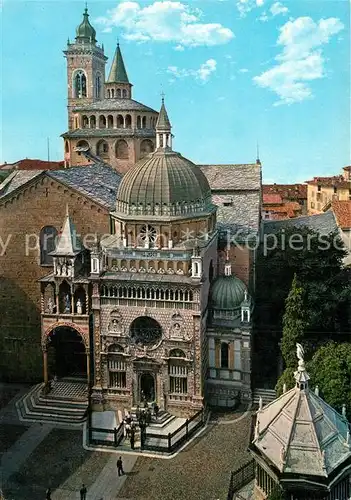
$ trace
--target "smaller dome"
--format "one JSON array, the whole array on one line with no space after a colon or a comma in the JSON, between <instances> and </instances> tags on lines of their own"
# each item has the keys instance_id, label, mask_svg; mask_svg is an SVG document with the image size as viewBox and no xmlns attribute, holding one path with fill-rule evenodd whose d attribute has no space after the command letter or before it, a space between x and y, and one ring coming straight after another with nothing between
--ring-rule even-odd
<instances>
[{"instance_id":1,"label":"smaller dome","mask_svg":"<svg viewBox=\"0 0 351 500\"><path fill-rule=\"evenodd\" d=\"M211 308L215 311L233 311L239 308L244 300L246 288L245 284L238 278L232 275L228 276L221 276L216 279L212 287L211 298Z\"/></svg>"},{"instance_id":2,"label":"smaller dome","mask_svg":"<svg viewBox=\"0 0 351 500\"><path fill-rule=\"evenodd\" d=\"M83 39L86 41L96 42L96 32L95 30L90 23L88 17L89 17L88 10L89 9L85 8L83 16L83 20L81 24L76 28L76 38L79 39Z\"/></svg>"}]
</instances>

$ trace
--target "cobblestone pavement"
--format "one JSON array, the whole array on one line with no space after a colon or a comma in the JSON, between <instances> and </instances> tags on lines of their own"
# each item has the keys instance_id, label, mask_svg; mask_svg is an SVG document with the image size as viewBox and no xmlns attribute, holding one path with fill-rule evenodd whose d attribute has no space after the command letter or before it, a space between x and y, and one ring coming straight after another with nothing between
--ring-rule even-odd
<instances>
[{"instance_id":1,"label":"cobblestone pavement","mask_svg":"<svg viewBox=\"0 0 351 500\"><path fill-rule=\"evenodd\" d=\"M251 427L251 415L247 413L245 417L229 425L219 425L212 423L200 437L181 453L171 460L153 459L139 457L134 467L133 472L120 490L120 495L123 499L134 500L151 500L155 499L170 500L223 500L227 498L230 475L231 471L236 469L249 460L250 456L247 449Z\"/></svg>"},{"instance_id":2,"label":"cobblestone pavement","mask_svg":"<svg viewBox=\"0 0 351 500\"><path fill-rule=\"evenodd\" d=\"M0 412L2 419L2 433L12 432L2 456L2 486L6 500L39 500L45 497L46 487L51 486L53 500L79 500L79 488L84 481L88 489L87 500L225 500L227 495L230 473L249 459L247 448L250 430L251 417L249 412L244 415L231 413L229 418L238 420L222 425L217 425L227 419L227 415L221 415L213 420L200 436L174 458L168 460L156 458L137 457L129 454L122 455L126 476L117 477L116 465L117 455L104 452L84 450L82 446L82 431L59 427L55 428L46 424L24 424L19 421L14 407L16 399L20 396L21 390ZM22 424L24 428L22 433L19 428Z\"/></svg>"}]
</instances>

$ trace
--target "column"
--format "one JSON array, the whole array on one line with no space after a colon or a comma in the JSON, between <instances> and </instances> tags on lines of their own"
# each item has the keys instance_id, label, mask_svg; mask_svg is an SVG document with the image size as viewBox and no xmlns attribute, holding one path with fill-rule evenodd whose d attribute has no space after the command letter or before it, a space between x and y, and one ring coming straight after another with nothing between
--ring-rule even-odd
<instances>
[{"instance_id":1,"label":"column","mask_svg":"<svg viewBox=\"0 0 351 500\"><path fill-rule=\"evenodd\" d=\"M59 314L60 313L59 308L59 288L57 284L55 287L55 296L56 310L56 314Z\"/></svg>"},{"instance_id":2,"label":"column","mask_svg":"<svg viewBox=\"0 0 351 500\"><path fill-rule=\"evenodd\" d=\"M216 339L215 342L215 368L218 369L220 368L220 341Z\"/></svg>"},{"instance_id":3,"label":"column","mask_svg":"<svg viewBox=\"0 0 351 500\"><path fill-rule=\"evenodd\" d=\"M47 351L46 347L43 351L43 365L44 383L47 388L48 386L48 360Z\"/></svg>"},{"instance_id":4,"label":"column","mask_svg":"<svg viewBox=\"0 0 351 500\"><path fill-rule=\"evenodd\" d=\"M74 289L72 285L71 288L71 314L74 314L75 309L74 308Z\"/></svg>"},{"instance_id":5,"label":"column","mask_svg":"<svg viewBox=\"0 0 351 500\"><path fill-rule=\"evenodd\" d=\"M228 366L230 370L233 370L234 368L234 343L232 340L229 344L229 361Z\"/></svg>"},{"instance_id":6,"label":"column","mask_svg":"<svg viewBox=\"0 0 351 500\"><path fill-rule=\"evenodd\" d=\"M86 352L87 370L87 382L89 388L90 386L90 356L90 352L87 348Z\"/></svg>"},{"instance_id":7,"label":"column","mask_svg":"<svg viewBox=\"0 0 351 500\"><path fill-rule=\"evenodd\" d=\"M85 314L89 315L89 301L88 286L86 286L84 287L85 293L85 300L86 298L85 303L86 301L85 308Z\"/></svg>"}]
</instances>

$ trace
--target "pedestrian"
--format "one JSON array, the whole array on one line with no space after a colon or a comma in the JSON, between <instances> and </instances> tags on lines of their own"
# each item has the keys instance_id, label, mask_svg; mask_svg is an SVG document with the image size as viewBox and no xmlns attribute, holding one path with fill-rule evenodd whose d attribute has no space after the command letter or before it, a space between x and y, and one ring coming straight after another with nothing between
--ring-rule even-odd
<instances>
[{"instance_id":1,"label":"pedestrian","mask_svg":"<svg viewBox=\"0 0 351 500\"><path fill-rule=\"evenodd\" d=\"M49 487L46 491L46 500L51 500L51 488Z\"/></svg>"},{"instance_id":2,"label":"pedestrian","mask_svg":"<svg viewBox=\"0 0 351 500\"><path fill-rule=\"evenodd\" d=\"M159 407L156 402L154 405L154 412L155 418L157 421L159 411Z\"/></svg>"},{"instance_id":3,"label":"pedestrian","mask_svg":"<svg viewBox=\"0 0 351 500\"><path fill-rule=\"evenodd\" d=\"M87 490L86 486L83 483L82 486L80 490L80 500L86 500Z\"/></svg>"},{"instance_id":4,"label":"pedestrian","mask_svg":"<svg viewBox=\"0 0 351 500\"><path fill-rule=\"evenodd\" d=\"M135 433L133 429L131 432L130 439L131 449L134 450L135 446Z\"/></svg>"},{"instance_id":5,"label":"pedestrian","mask_svg":"<svg viewBox=\"0 0 351 500\"><path fill-rule=\"evenodd\" d=\"M123 464L122 459L121 455L117 461L117 466L118 476L124 475Z\"/></svg>"},{"instance_id":6,"label":"pedestrian","mask_svg":"<svg viewBox=\"0 0 351 500\"><path fill-rule=\"evenodd\" d=\"M136 418L139 422L140 414L140 407L141 406L137 405L135 413L136 417Z\"/></svg>"},{"instance_id":7,"label":"pedestrian","mask_svg":"<svg viewBox=\"0 0 351 500\"><path fill-rule=\"evenodd\" d=\"M152 416L151 417L151 412L149 408L148 408L146 412L146 424L149 425L150 425Z\"/></svg>"}]
</instances>

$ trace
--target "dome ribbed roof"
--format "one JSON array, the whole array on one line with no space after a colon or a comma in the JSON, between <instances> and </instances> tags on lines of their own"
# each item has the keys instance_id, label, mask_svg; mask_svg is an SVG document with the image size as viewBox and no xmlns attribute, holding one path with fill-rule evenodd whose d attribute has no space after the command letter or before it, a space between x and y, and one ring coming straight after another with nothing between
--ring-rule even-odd
<instances>
[{"instance_id":1,"label":"dome ribbed roof","mask_svg":"<svg viewBox=\"0 0 351 500\"><path fill-rule=\"evenodd\" d=\"M245 284L238 278L232 275L228 276L221 276L216 279L213 285L211 295L211 306L213 310L219 310L223 311L228 310L233 310L238 308L244 300L246 288Z\"/></svg>"},{"instance_id":2,"label":"dome ribbed roof","mask_svg":"<svg viewBox=\"0 0 351 500\"><path fill-rule=\"evenodd\" d=\"M117 210L129 213L131 207L149 207L148 214L164 214L164 207L170 210L169 215L176 215L178 210L169 209L173 207L187 205L190 209L192 205L201 210L211 204L211 192L207 179L200 169L194 164L169 148L162 148L142 159L130 170L124 176L119 186L117 194Z\"/></svg>"},{"instance_id":3,"label":"dome ribbed roof","mask_svg":"<svg viewBox=\"0 0 351 500\"><path fill-rule=\"evenodd\" d=\"M88 18L89 18L88 10L89 9L85 8L83 16L83 20L81 24L76 28L76 39L84 39L84 41L90 41L94 43L96 42L96 32L95 30L90 23Z\"/></svg>"}]
</instances>

